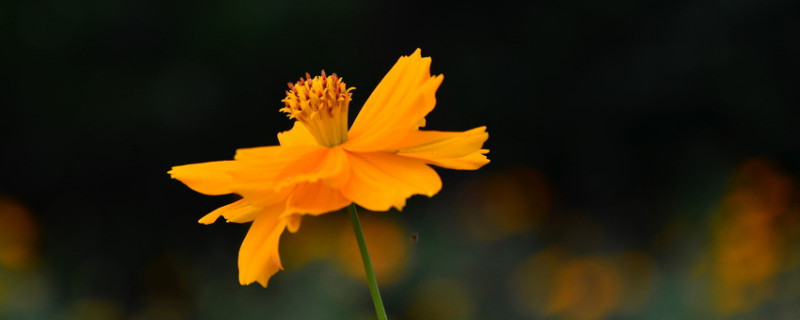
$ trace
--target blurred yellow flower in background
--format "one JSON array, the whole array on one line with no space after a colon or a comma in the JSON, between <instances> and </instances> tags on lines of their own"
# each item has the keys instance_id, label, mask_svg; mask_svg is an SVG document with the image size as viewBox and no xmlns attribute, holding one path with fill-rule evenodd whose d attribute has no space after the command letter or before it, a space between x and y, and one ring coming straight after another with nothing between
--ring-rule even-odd
<instances>
[{"instance_id":1,"label":"blurred yellow flower in background","mask_svg":"<svg viewBox=\"0 0 800 320\"><path fill-rule=\"evenodd\" d=\"M498 241L511 235L531 232L542 223L549 213L551 205L553 192L547 180L540 172L528 167L514 167L509 169L502 170L471 181L463 188L461 199L458 203L458 209L460 213L458 217L466 229L467 234L478 240L489 241Z\"/></svg>"},{"instance_id":2,"label":"blurred yellow flower in background","mask_svg":"<svg viewBox=\"0 0 800 320\"><path fill-rule=\"evenodd\" d=\"M552 247L535 254L520 263L511 275L512 295L519 310L533 317L539 317L561 319L592 320L609 318L613 315L631 314L646 305L657 283L657 271L653 259L642 252L630 251L612 255L577 255L563 248Z\"/></svg>"},{"instance_id":3,"label":"blurred yellow flower in background","mask_svg":"<svg viewBox=\"0 0 800 320\"><path fill-rule=\"evenodd\" d=\"M208 225L222 216L230 222L244 223L253 221L239 251L239 278L241 285L256 282L266 286L270 277L282 268L278 250L279 239L285 228L296 233L303 215L317 215L338 210L354 202L371 211L386 211L393 207L400 210L410 196L418 194L433 196L441 189L441 179L429 165L465 170L475 170L489 162L482 147L488 136L483 126L462 132L424 131L418 128L425 126L425 117L435 106L435 93L443 79L442 75L430 76L430 57L423 58L418 48L412 55L401 57L375 89L348 130L348 109L352 90L336 75L307 76L289 86L282 111L296 121L292 129L278 134L280 145L237 150L234 160L193 164L173 167L169 174L194 190L207 195L239 194L242 199L220 208L203 217L199 222Z\"/></svg>"},{"instance_id":4,"label":"blurred yellow flower in background","mask_svg":"<svg viewBox=\"0 0 800 320\"><path fill-rule=\"evenodd\" d=\"M344 274L355 279L364 279L364 268L359 257L359 249L353 235L351 222L346 215L323 215L303 223L303 227L297 233L289 234L282 239L281 245L283 249L282 259L286 268L297 269L311 263L319 261L328 261L340 268ZM386 215L376 214L365 214L360 218L376 276L380 285L391 285L400 281L407 270L411 254L409 250L409 233L404 225Z\"/></svg>"},{"instance_id":5,"label":"blurred yellow flower in background","mask_svg":"<svg viewBox=\"0 0 800 320\"><path fill-rule=\"evenodd\" d=\"M362 222L365 235L368 240L368 245L371 249L374 271L378 278L381 285L394 283L402 276L408 259L409 233L395 221L385 216L366 215ZM338 258L345 273L354 278L364 279L364 267L360 260L359 249L355 240L351 233L347 232L349 226L343 224L338 242Z\"/></svg>"},{"instance_id":6,"label":"blurred yellow flower in background","mask_svg":"<svg viewBox=\"0 0 800 320\"><path fill-rule=\"evenodd\" d=\"M726 315L745 313L753 309L763 302L775 298L775 279L782 270L790 266L787 260L788 233L786 229L790 224L785 223L793 191L791 179L776 170L763 159L751 159L742 165L734 177L731 188L723 199L718 210L713 216L712 225L713 242L711 246L712 262L712 294L716 311Z\"/></svg>"},{"instance_id":7,"label":"blurred yellow flower in background","mask_svg":"<svg viewBox=\"0 0 800 320\"><path fill-rule=\"evenodd\" d=\"M10 269L25 270L34 266L37 262L38 226L31 212L24 206L18 202L10 198L0 197L0 231L0 267L6 267Z\"/></svg>"}]
</instances>

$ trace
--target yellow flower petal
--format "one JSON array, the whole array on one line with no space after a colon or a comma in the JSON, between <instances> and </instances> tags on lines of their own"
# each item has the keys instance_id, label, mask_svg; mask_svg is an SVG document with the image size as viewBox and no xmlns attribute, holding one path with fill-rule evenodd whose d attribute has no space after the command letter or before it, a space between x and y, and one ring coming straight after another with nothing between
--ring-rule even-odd
<instances>
[{"instance_id":1,"label":"yellow flower petal","mask_svg":"<svg viewBox=\"0 0 800 320\"><path fill-rule=\"evenodd\" d=\"M299 182L306 181L301 179L296 182L288 183L280 179L294 178L287 173L280 177L281 173L288 169L298 166L297 163L302 166L309 161L308 158L317 159L324 155L328 152L328 148L316 146L278 146L238 149L235 158L239 165L239 169L231 172L237 185L247 185L252 184L264 189L279 189L284 186Z\"/></svg>"},{"instance_id":2,"label":"yellow flower petal","mask_svg":"<svg viewBox=\"0 0 800 320\"><path fill-rule=\"evenodd\" d=\"M321 148L307 154L286 166L275 178L276 182L276 188L278 188L303 182L309 182L313 183L320 181L333 188L339 188L345 184L349 178L350 172L348 158L344 151L339 147L332 148Z\"/></svg>"},{"instance_id":3,"label":"yellow flower petal","mask_svg":"<svg viewBox=\"0 0 800 320\"><path fill-rule=\"evenodd\" d=\"M378 151L394 144L410 132L425 124L423 119L435 106L435 92L443 79L441 75L431 77L429 71L431 61L430 57L422 58L418 48L411 56L401 57L372 93L360 111L349 132L349 140L344 144L348 150L359 151Z\"/></svg>"},{"instance_id":4,"label":"yellow flower petal","mask_svg":"<svg viewBox=\"0 0 800 320\"><path fill-rule=\"evenodd\" d=\"M345 207L351 203L348 199L343 196L339 190L333 189L321 182L313 183L306 182L298 185L286 201L286 210L284 214L295 213L317 215L338 210Z\"/></svg>"},{"instance_id":5,"label":"yellow flower petal","mask_svg":"<svg viewBox=\"0 0 800 320\"><path fill-rule=\"evenodd\" d=\"M274 190L270 185L248 184L236 184L231 186L235 191L235 193L241 196L253 205L263 207L272 206L278 204L283 203L291 192L293 188L287 188L277 191Z\"/></svg>"},{"instance_id":6,"label":"yellow flower petal","mask_svg":"<svg viewBox=\"0 0 800 320\"><path fill-rule=\"evenodd\" d=\"M236 168L237 164L233 161L217 161L215 162L210 162L177 166L173 167L168 173L175 179L177 179L195 191L208 195L219 195L228 194L233 192L230 188L232 181L232 177L229 172Z\"/></svg>"},{"instance_id":7,"label":"yellow flower petal","mask_svg":"<svg viewBox=\"0 0 800 320\"><path fill-rule=\"evenodd\" d=\"M294 233L298 231L301 224L302 215L298 214L294 214L286 218L287 222L287 227L290 232Z\"/></svg>"},{"instance_id":8,"label":"yellow flower petal","mask_svg":"<svg viewBox=\"0 0 800 320\"><path fill-rule=\"evenodd\" d=\"M236 153L236 160L237 166L228 173L233 178L228 188L233 192L238 194L254 205L263 207L272 206L284 202L291 191L291 188L284 190L276 190L276 176L294 161L301 159L310 153L323 149L317 146L286 147L282 146L252 148L238 149Z\"/></svg>"},{"instance_id":9,"label":"yellow flower petal","mask_svg":"<svg viewBox=\"0 0 800 320\"><path fill-rule=\"evenodd\" d=\"M489 163L491 161L484 155L490 151L486 149L481 149L476 152L457 158L425 158L423 159L426 163L445 168L463 170L475 170ZM410 156L414 155L407 155Z\"/></svg>"},{"instance_id":10,"label":"yellow flower petal","mask_svg":"<svg viewBox=\"0 0 800 320\"><path fill-rule=\"evenodd\" d=\"M420 159L409 158L384 152L360 153L350 152L349 154L352 172L349 183L341 189L341 193L348 199L369 210L376 211L385 211L392 207L401 210L404 206L407 198L416 194L422 194L431 197L441 189L441 181L437 173Z\"/></svg>"},{"instance_id":11,"label":"yellow flower petal","mask_svg":"<svg viewBox=\"0 0 800 320\"><path fill-rule=\"evenodd\" d=\"M427 154L431 156L451 158L460 157L474 152L481 149L482 145L488 138L488 134L485 127L479 127L473 129L461 132L443 131L416 131L412 132L392 148L402 154Z\"/></svg>"},{"instance_id":12,"label":"yellow flower petal","mask_svg":"<svg viewBox=\"0 0 800 320\"><path fill-rule=\"evenodd\" d=\"M237 149L234 159L238 161L242 161L251 164L267 164L274 167L282 167L295 160L304 157L306 154L324 148L317 145L308 145L296 146L291 145L287 146L274 146L247 148Z\"/></svg>"},{"instance_id":13,"label":"yellow flower petal","mask_svg":"<svg viewBox=\"0 0 800 320\"><path fill-rule=\"evenodd\" d=\"M350 168L349 158L343 149L338 147L331 149L326 157L317 169L321 172L331 172L328 175L321 177L321 181L327 186L334 189L339 189L345 185L349 180L351 171Z\"/></svg>"},{"instance_id":14,"label":"yellow flower petal","mask_svg":"<svg viewBox=\"0 0 800 320\"><path fill-rule=\"evenodd\" d=\"M282 132L277 135L281 146L314 146L318 145L315 139L308 129L300 121L295 121L294 125L290 130Z\"/></svg>"},{"instance_id":15,"label":"yellow flower petal","mask_svg":"<svg viewBox=\"0 0 800 320\"><path fill-rule=\"evenodd\" d=\"M453 169L465 169L474 170L487 163L488 159L482 155L489 151L481 148L488 137L484 127L480 127L462 132L428 131L414 131L407 136L392 148L398 150L397 154L422 159L427 163Z\"/></svg>"},{"instance_id":16,"label":"yellow flower petal","mask_svg":"<svg viewBox=\"0 0 800 320\"><path fill-rule=\"evenodd\" d=\"M240 223L252 221L263 209L263 207L252 206L243 199L241 199L232 203L219 208L206 215L197 222L203 224L213 224L220 216L224 216L229 222L235 222Z\"/></svg>"},{"instance_id":17,"label":"yellow flower petal","mask_svg":"<svg viewBox=\"0 0 800 320\"><path fill-rule=\"evenodd\" d=\"M253 222L240 248L238 263L239 269L239 280L242 285L246 285L254 282L258 282L266 288L269 278L282 268L281 262L278 252L279 240L281 235L286 227L287 221L279 218L280 213L282 208L273 208L273 210L266 211L257 217Z\"/></svg>"}]
</instances>

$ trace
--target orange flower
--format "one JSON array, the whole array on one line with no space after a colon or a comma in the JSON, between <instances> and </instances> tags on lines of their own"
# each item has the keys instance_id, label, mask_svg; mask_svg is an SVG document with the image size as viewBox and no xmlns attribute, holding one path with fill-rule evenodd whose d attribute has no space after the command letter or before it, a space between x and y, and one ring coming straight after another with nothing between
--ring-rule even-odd
<instances>
[{"instance_id":1,"label":"orange flower","mask_svg":"<svg viewBox=\"0 0 800 320\"><path fill-rule=\"evenodd\" d=\"M303 215L317 215L338 210L354 202L371 211L386 211L393 207L401 210L410 196L417 194L432 196L442 188L438 174L428 164L454 169L475 170L489 162L482 147L488 136L484 126L462 132L428 131L418 130L425 125L425 116L434 108L436 91L443 79L443 75L431 76L429 71L431 59L422 57L418 48L412 55L401 57L372 93L351 127L347 130L347 117L352 88L347 88L341 78L324 74L313 78L308 75L289 87L282 111L296 121L292 129L278 134L280 145L237 150L234 160L174 166L169 174L196 191L208 195L239 194L242 199L215 210L198 221L208 225L222 216L229 222L253 222L242 244L239 254L239 280L242 285L258 282L266 287L270 277L282 268L278 251L279 238L285 229L296 233Z\"/></svg>"}]
</instances>

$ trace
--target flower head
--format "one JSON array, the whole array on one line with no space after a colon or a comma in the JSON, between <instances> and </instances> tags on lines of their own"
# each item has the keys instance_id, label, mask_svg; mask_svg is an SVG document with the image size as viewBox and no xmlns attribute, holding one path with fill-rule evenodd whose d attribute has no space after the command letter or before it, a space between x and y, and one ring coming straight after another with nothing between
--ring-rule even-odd
<instances>
[{"instance_id":1,"label":"flower head","mask_svg":"<svg viewBox=\"0 0 800 320\"><path fill-rule=\"evenodd\" d=\"M347 128L348 111L352 90L337 75L306 76L294 84L290 83L281 111L296 121L292 129L278 134L279 146L238 149L233 160L192 164L173 167L169 174L194 190L208 195L239 194L241 199L211 212L198 221L208 225L222 216L229 222L252 223L239 252L239 280L242 285L257 282L266 287L269 278L282 268L278 251L279 239L284 230L297 232L303 215L317 215L338 210L352 203L373 211L386 211L393 207L401 211L410 196L417 194L432 196L441 189L441 179L429 165L465 170L475 170L489 162L482 147L488 136L484 127L458 132L418 130L425 125L425 117L435 106L435 92L443 79L443 75L431 76L429 72L431 58L422 56L418 48L412 55L401 57L368 98L351 127Z\"/></svg>"},{"instance_id":2,"label":"flower head","mask_svg":"<svg viewBox=\"0 0 800 320\"><path fill-rule=\"evenodd\" d=\"M282 101L286 106L279 111L287 113L290 119L295 119L302 123L312 135L319 145L333 147L347 141L347 129L348 109L351 98L350 91L356 88L347 88L344 82L334 74L328 78L323 70L321 76L312 78L308 73L295 84L288 84L290 90L286 92L287 96Z\"/></svg>"}]
</instances>

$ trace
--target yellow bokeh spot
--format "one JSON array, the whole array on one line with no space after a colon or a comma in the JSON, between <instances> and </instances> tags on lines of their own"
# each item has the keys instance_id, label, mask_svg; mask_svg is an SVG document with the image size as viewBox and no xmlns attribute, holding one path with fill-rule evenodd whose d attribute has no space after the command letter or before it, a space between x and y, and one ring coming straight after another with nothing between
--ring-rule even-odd
<instances>
[{"instance_id":1,"label":"yellow bokeh spot","mask_svg":"<svg viewBox=\"0 0 800 320\"><path fill-rule=\"evenodd\" d=\"M511 295L515 300L515 304L520 311L530 316L538 316L544 313L551 296L552 282L556 270L565 258L565 253L562 249L556 248L551 248L542 251L530 257L521 263L516 269L511 277L512 289L513 291Z\"/></svg>"},{"instance_id":2,"label":"yellow bokeh spot","mask_svg":"<svg viewBox=\"0 0 800 320\"><path fill-rule=\"evenodd\" d=\"M366 213L360 215L363 230L374 270L379 284L391 284L398 280L405 270L408 258L408 232L394 220L384 217L379 213ZM359 249L352 230L352 225L343 226L344 231L340 235L338 244L339 248L337 257L341 259L340 261L346 274L359 279L365 279L365 273Z\"/></svg>"},{"instance_id":3,"label":"yellow bokeh spot","mask_svg":"<svg viewBox=\"0 0 800 320\"><path fill-rule=\"evenodd\" d=\"M628 252L616 255L602 256L574 256L559 248L551 248L540 252L522 262L517 268L511 277L514 301L519 311L533 317L545 317L559 319L592 320L605 318L616 313L630 313L641 309L647 304L656 282L655 264L649 256L638 252Z\"/></svg>"},{"instance_id":4,"label":"yellow bokeh spot","mask_svg":"<svg viewBox=\"0 0 800 320\"><path fill-rule=\"evenodd\" d=\"M11 199L0 197L0 265L12 269L27 269L32 267L36 264L37 254L36 249L38 237L38 227L31 212L21 204Z\"/></svg>"},{"instance_id":5,"label":"yellow bokeh spot","mask_svg":"<svg viewBox=\"0 0 800 320\"><path fill-rule=\"evenodd\" d=\"M600 319L613 311L620 297L621 292L621 277L614 265L608 259L600 258L580 258L563 263L556 271L553 286L552 295L545 310L545 314L559 314L568 319L579 319L583 320Z\"/></svg>"},{"instance_id":6,"label":"yellow bokeh spot","mask_svg":"<svg viewBox=\"0 0 800 320\"><path fill-rule=\"evenodd\" d=\"M714 308L722 314L735 314L748 312L774 295L774 278L786 263L786 233L781 222L786 215L792 190L790 179L779 173L763 160L753 159L742 165L735 175L730 189L724 197L719 208L712 217L712 262L709 269L712 273L711 279Z\"/></svg>"},{"instance_id":7,"label":"yellow bokeh spot","mask_svg":"<svg viewBox=\"0 0 800 320\"><path fill-rule=\"evenodd\" d=\"M351 222L346 212L339 214L324 215L304 218L302 227L297 233L284 235L281 244L284 266L295 270L302 266L315 261L327 260L336 262L348 276L358 279L366 279L361 257L354 235ZM398 280L404 273L408 261L409 233L395 221L378 213L363 211L359 215L375 273L379 284L391 284Z\"/></svg>"},{"instance_id":8,"label":"yellow bokeh spot","mask_svg":"<svg viewBox=\"0 0 800 320\"><path fill-rule=\"evenodd\" d=\"M334 258L337 253L337 242L331 239L339 239L342 233L350 222L345 212L338 212L340 213L315 216L307 216L302 219L302 227L295 233L285 233L282 237L280 245L282 254L282 260L284 267L288 270L296 270L305 265L316 261ZM352 229L349 233L352 235Z\"/></svg>"},{"instance_id":9,"label":"yellow bokeh spot","mask_svg":"<svg viewBox=\"0 0 800 320\"><path fill-rule=\"evenodd\" d=\"M532 230L549 213L551 202L551 190L546 180L539 172L527 167L518 167L490 175L482 179L477 180L465 188L460 207L460 214L470 235L477 239L487 241L494 241L499 240L508 235L523 233Z\"/></svg>"}]
</instances>

